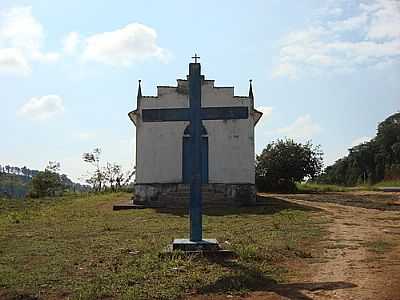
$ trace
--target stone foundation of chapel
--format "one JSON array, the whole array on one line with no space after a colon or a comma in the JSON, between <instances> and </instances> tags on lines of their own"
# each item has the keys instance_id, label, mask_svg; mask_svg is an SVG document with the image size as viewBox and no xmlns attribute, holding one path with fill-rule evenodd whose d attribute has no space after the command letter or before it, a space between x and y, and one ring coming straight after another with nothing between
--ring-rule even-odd
<instances>
[{"instance_id":1,"label":"stone foundation of chapel","mask_svg":"<svg viewBox=\"0 0 400 300\"><path fill-rule=\"evenodd\" d=\"M190 184L172 183L156 183L152 184L136 184L133 199L133 204L142 205L149 207L165 207L172 208L189 207L190 195ZM247 183L243 184L210 183L208 184L203 184L201 188L202 192L202 199L203 207L217 207L240 206L253 205L256 201L256 189L254 184Z\"/></svg>"}]
</instances>

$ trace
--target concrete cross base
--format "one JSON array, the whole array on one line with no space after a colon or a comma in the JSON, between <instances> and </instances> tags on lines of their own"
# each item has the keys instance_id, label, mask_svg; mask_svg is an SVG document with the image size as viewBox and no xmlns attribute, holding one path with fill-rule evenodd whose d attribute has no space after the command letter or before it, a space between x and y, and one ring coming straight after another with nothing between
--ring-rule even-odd
<instances>
[{"instance_id":1,"label":"concrete cross base","mask_svg":"<svg viewBox=\"0 0 400 300\"><path fill-rule=\"evenodd\" d=\"M197 242L193 242L188 239L175 239L172 244L169 245L160 253L160 257L165 258L173 257L177 253L181 253L182 255L186 255L198 257L206 257L212 259L230 259L234 259L238 256L232 251L223 249L219 246L217 239L205 239L201 241ZM182 252L176 252L180 250Z\"/></svg>"},{"instance_id":2,"label":"concrete cross base","mask_svg":"<svg viewBox=\"0 0 400 300\"><path fill-rule=\"evenodd\" d=\"M221 248L218 243L217 239L206 239L199 242L193 242L188 239L175 239L172 244L170 244L158 255L162 258L168 258L175 257L177 254L185 256L198 257L206 257L209 259L214 259L218 260L222 259L225 260L229 260L236 259L237 257L236 253L230 250L226 250Z\"/></svg>"},{"instance_id":3,"label":"concrete cross base","mask_svg":"<svg viewBox=\"0 0 400 300\"><path fill-rule=\"evenodd\" d=\"M204 239L200 241L193 242L188 239L174 239L174 240L172 244L172 250L191 251L216 251L221 249L217 240L215 239Z\"/></svg>"}]
</instances>

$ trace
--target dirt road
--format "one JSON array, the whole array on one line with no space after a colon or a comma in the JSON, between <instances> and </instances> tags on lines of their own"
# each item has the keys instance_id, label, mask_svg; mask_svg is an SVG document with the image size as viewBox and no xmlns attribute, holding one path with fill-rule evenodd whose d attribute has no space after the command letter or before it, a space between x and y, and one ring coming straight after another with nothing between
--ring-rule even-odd
<instances>
[{"instance_id":1,"label":"dirt road","mask_svg":"<svg viewBox=\"0 0 400 300\"><path fill-rule=\"evenodd\" d=\"M328 218L327 226L328 236L316 247L312 257L299 264L288 265L288 269L295 270L288 283L278 283L267 288L267 291L253 292L241 297L231 296L205 297L200 299L265 299L269 300L286 299L304 299L308 300L337 299L349 300L353 299L368 300L400 300L400 194L366 193L344 193L333 195L274 195L274 197L295 203L320 209L318 213ZM369 207L379 207L380 209L360 207L360 199L366 199Z\"/></svg>"},{"instance_id":2,"label":"dirt road","mask_svg":"<svg viewBox=\"0 0 400 300\"><path fill-rule=\"evenodd\" d=\"M314 283L321 282L342 282L354 285L354 287L333 289L317 289L313 291L303 291L305 298L316 299L387 299L393 300L400 299L400 213L396 211L386 211L348 206L344 206L332 203L322 203L297 200L294 196L290 201L322 209L322 213L327 214L333 222L328 226L329 238L323 242L324 252L321 257L321 261L310 265L308 269L303 272L301 279ZM400 201L400 195L393 194L393 203L397 202L396 196Z\"/></svg>"}]
</instances>

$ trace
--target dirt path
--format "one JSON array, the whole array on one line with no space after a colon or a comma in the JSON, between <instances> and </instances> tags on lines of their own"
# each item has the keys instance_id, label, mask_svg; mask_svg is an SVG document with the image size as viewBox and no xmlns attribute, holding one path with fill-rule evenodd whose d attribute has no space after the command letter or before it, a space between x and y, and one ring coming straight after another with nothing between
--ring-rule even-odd
<instances>
[{"instance_id":1,"label":"dirt path","mask_svg":"<svg viewBox=\"0 0 400 300\"><path fill-rule=\"evenodd\" d=\"M326 197L321 203L314 198L310 201L306 201L307 196L284 195L274 195L274 197L302 205L311 206L322 210L318 213L329 218L327 229L329 233L324 241L316 247L312 259L307 259L299 265L290 265L289 269L295 270L295 275L289 278L289 283L283 284L278 283L267 288L268 291L252 292L244 297L228 296L201 296L196 299L265 299L269 300L288 299L318 300L322 299L365 300L400 300L400 211L392 210L391 211L357 207L326 202ZM400 203L400 194L394 194L390 204ZM336 195L340 201L344 201L348 194ZM355 193L350 196L359 197L363 195Z\"/></svg>"},{"instance_id":2,"label":"dirt path","mask_svg":"<svg viewBox=\"0 0 400 300\"><path fill-rule=\"evenodd\" d=\"M290 199L290 201L319 208L333 220L329 227L329 238L323 242L322 246L325 250L320 261L312 264L301 275L301 279L314 283L321 282L342 282L351 284L356 286L349 288L341 288L329 290L323 289L312 291L302 291L306 298L317 299L387 299L393 300L400 299L400 213L395 211L385 211L340 205L331 203L321 203Z\"/></svg>"}]
</instances>

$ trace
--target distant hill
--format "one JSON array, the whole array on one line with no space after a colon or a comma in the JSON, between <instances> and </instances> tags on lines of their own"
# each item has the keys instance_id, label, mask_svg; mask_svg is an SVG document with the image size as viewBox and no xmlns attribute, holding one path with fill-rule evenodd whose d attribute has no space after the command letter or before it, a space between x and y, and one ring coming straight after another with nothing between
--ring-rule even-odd
<instances>
[{"instance_id":1,"label":"distant hill","mask_svg":"<svg viewBox=\"0 0 400 300\"><path fill-rule=\"evenodd\" d=\"M378 125L376 137L367 142L363 143L351 148L348 155L336 161L333 165L326 168L323 175L319 177L317 181L323 183L345 185L349 186L353 185L366 183L373 184L383 180L400 180L400 113L394 113Z\"/></svg>"},{"instance_id":2,"label":"distant hill","mask_svg":"<svg viewBox=\"0 0 400 300\"><path fill-rule=\"evenodd\" d=\"M32 170L26 167L19 167L7 165L0 165L0 197L13 198L24 198L29 192L30 187L30 183L33 177L38 174L39 170ZM62 175L62 179L65 186L67 190L79 192L91 190L89 186L76 183L69 179L66 175Z\"/></svg>"}]
</instances>

